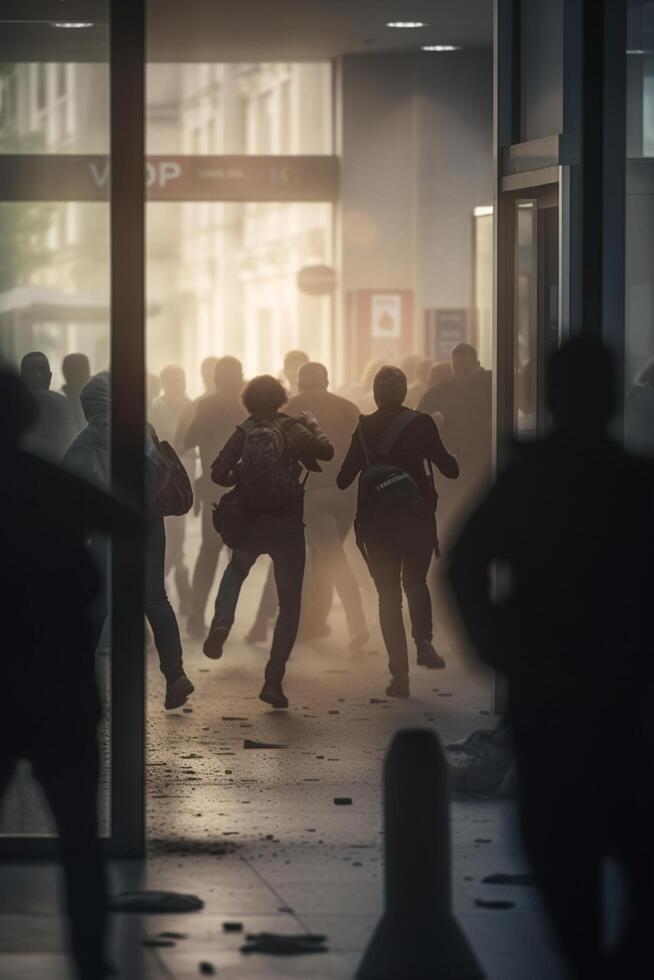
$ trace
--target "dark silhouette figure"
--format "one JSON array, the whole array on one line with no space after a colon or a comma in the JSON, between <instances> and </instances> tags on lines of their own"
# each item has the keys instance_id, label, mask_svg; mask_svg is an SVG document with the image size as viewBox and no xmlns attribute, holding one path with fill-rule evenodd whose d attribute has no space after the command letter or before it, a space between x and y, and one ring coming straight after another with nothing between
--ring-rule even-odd
<instances>
[{"instance_id":1,"label":"dark silhouette figure","mask_svg":"<svg viewBox=\"0 0 654 980\"><path fill-rule=\"evenodd\" d=\"M468 522L453 550L449 578L472 640L483 660L504 674L509 682L506 720L512 730L517 762L522 828L527 852L560 945L577 978L641 976L651 955L649 934L654 871L651 819L654 806L654 786L651 778L653 663L651 655L651 564L654 551L654 472L651 462L631 456L605 434L614 405L613 369L608 353L592 340L575 339L552 357L548 382L554 431L541 442L523 445ZM602 941L602 864L609 855L619 860L631 893L628 920L618 948L605 956ZM492 567L496 568L496 589L489 586Z\"/></svg>"},{"instance_id":2,"label":"dark silhouette figure","mask_svg":"<svg viewBox=\"0 0 654 980\"><path fill-rule=\"evenodd\" d=\"M178 623L166 592L164 573L166 540L164 519L156 505L155 493L150 491L147 519L146 580L145 612L153 634L162 672L166 680L165 708L170 709L179 708L193 691L193 686L184 671L182 649ZM104 371L92 377L81 393L81 401L88 424L77 437L64 457L64 462L72 471L101 486L109 486L110 462L110 411L111 387L110 372ZM91 537L91 549L98 567L106 574L109 558L108 541L100 535ZM108 611L108 591L104 589L105 603L99 603L95 616L93 649L97 646ZM146 477L156 466L156 448L152 436L148 434L145 447L146 459Z\"/></svg>"},{"instance_id":3,"label":"dark silhouette figure","mask_svg":"<svg viewBox=\"0 0 654 980\"><path fill-rule=\"evenodd\" d=\"M214 392L198 399L191 419L183 433L178 430L177 446L188 451L198 447L202 472L195 486L196 498L201 509L201 543L193 574L191 592L191 607L187 627L189 634L198 637L206 635L205 612L208 598L213 586L223 541L212 525L212 507L222 493L211 480L211 466L236 426L245 420L246 414L240 399L244 381L241 362L236 357L226 356L214 361Z\"/></svg>"},{"instance_id":4,"label":"dark silhouette figure","mask_svg":"<svg viewBox=\"0 0 654 980\"><path fill-rule=\"evenodd\" d=\"M353 494L339 492L335 484L336 475L349 445L350 436L358 421L358 408L351 402L330 392L327 369L322 364L309 362L300 367L298 375L299 394L289 401L288 410L293 416L308 412L314 416L334 448L334 458L307 482L304 509L309 558L308 579L311 587L307 588L300 633L303 639L329 635L327 620L332 602L333 589L337 591L344 608L352 649L360 649L368 638L359 587L343 547L344 541L354 521L355 501Z\"/></svg>"},{"instance_id":5,"label":"dark silhouette figure","mask_svg":"<svg viewBox=\"0 0 654 980\"><path fill-rule=\"evenodd\" d=\"M65 395L50 390L52 375L48 358L41 352L30 352L23 357L20 367L21 377L32 395L38 410L35 420L23 436L22 443L24 449L55 461L61 458L75 436L75 427L72 410Z\"/></svg>"},{"instance_id":6,"label":"dark silhouette figure","mask_svg":"<svg viewBox=\"0 0 654 980\"><path fill-rule=\"evenodd\" d=\"M389 513L379 522L362 512L360 481L357 520L359 534L379 596L380 623L388 655L392 680L386 692L391 696L404 697L409 695L409 670L407 644L402 614L402 586L406 593L419 665L434 668L446 666L433 647L431 601L426 578L432 558L438 547L435 517L437 494L432 481L425 470L425 462L434 463L445 476L456 479L458 472L457 460L443 446L436 423L427 415L407 409L403 404L407 389L406 377L399 368L383 367L375 377L373 391L378 410L370 416L362 416L337 477L338 488L347 489L359 475L374 464L395 466L397 473L380 483L381 498L387 487L407 488L407 503L389 504Z\"/></svg>"},{"instance_id":7,"label":"dark silhouette figure","mask_svg":"<svg viewBox=\"0 0 654 980\"><path fill-rule=\"evenodd\" d=\"M89 380L91 376L89 357L82 353L69 353L62 360L62 372L65 382L61 390L64 395L68 400L74 425L74 434L79 433L86 423L80 399L81 392L84 386Z\"/></svg>"},{"instance_id":8,"label":"dark silhouette figure","mask_svg":"<svg viewBox=\"0 0 654 980\"><path fill-rule=\"evenodd\" d=\"M259 555L268 554L272 560L279 602L279 611L260 699L277 708L289 707L282 688L285 666L293 647L298 630L305 559L303 512L303 487L299 482L300 462L310 469L320 470L316 460L331 460L334 450L314 419L307 414L296 419L280 412L288 399L280 381L266 375L254 379L244 388L243 401L250 417L235 430L213 464L212 479L221 486L235 486L241 512L245 517L243 530L234 548L231 561L223 576L216 600L213 621L202 650L211 659L219 659L232 626L241 587Z\"/></svg>"},{"instance_id":9,"label":"dark silhouette figure","mask_svg":"<svg viewBox=\"0 0 654 980\"><path fill-rule=\"evenodd\" d=\"M628 445L635 452L654 457L654 357L650 357L636 376L627 397L625 409L625 433Z\"/></svg>"},{"instance_id":10,"label":"dark silhouette figure","mask_svg":"<svg viewBox=\"0 0 654 980\"><path fill-rule=\"evenodd\" d=\"M441 528L446 539L450 527L460 519L488 482L491 472L492 428L492 373L480 367L475 348L465 342L452 349L450 360L451 376L449 380L436 381L422 396L418 404L418 409L434 416L447 446L456 457L460 467L460 476L458 482L446 488L440 500Z\"/></svg>"},{"instance_id":11,"label":"dark silhouette figure","mask_svg":"<svg viewBox=\"0 0 654 980\"><path fill-rule=\"evenodd\" d=\"M285 384L289 398L298 392L298 373L302 365L309 362L309 356L304 350L294 349L287 352L284 357L282 376L280 380Z\"/></svg>"},{"instance_id":12,"label":"dark silhouette figure","mask_svg":"<svg viewBox=\"0 0 654 980\"><path fill-rule=\"evenodd\" d=\"M174 447L178 426L181 418L193 403L186 393L186 378L184 370L176 365L167 365L160 373L162 392L153 402L150 409L150 420L159 438ZM166 580L172 570L182 615L189 615L191 599L191 587L184 552L186 528L186 515L165 517L166 543L164 576ZM195 475L195 460L189 451L181 451L180 458L192 482Z\"/></svg>"},{"instance_id":13,"label":"dark silhouette figure","mask_svg":"<svg viewBox=\"0 0 654 980\"><path fill-rule=\"evenodd\" d=\"M92 634L88 613L100 581L85 544L88 533L128 533L134 525L131 515L102 492L62 469L19 448L20 437L37 418L38 407L17 375L7 368L0 368L0 451L4 460L0 485L0 536L3 559L0 574L0 601L3 625L3 669L8 693L0 717L0 798L4 794L18 758L29 760L54 815L60 839L74 956L81 980L95 980L104 975L105 870L97 832L98 750L96 729L101 710L95 684Z\"/></svg>"}]
</instances>

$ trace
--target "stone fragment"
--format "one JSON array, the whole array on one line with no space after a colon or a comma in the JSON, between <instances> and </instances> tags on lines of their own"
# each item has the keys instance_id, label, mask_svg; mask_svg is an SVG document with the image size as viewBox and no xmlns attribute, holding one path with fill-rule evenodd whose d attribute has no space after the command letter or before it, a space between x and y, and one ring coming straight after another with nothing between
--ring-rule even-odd
<instances>
[{"instance_id":1,"label":"stone fragment","mask_svg":"<svg viewBox=\"0 0 654 980\"><path fill-rule=\"evenodd\" d=\"M224 921L223 924L223 932L242 932L243 928L243 923L236 921Z\"/></svg>"},{"instance_id":2,"label":"stone fragment","mask_svg":"<svg viewBox=\"0 0 654 980\"><path fill-rule=\"evenodd\" d=\"M201 910L204 906L204 901L195 895L153 890L154 891L142 891L126 892L110 897L108 906L110 911L115 912L142 913L177 913Z\"/></svg>"},{"instance_id":3,"label":"stone fragment","mask_svg":"<svg viewBox=\"0 0 654 980\"><path fill-rule=\"evenodd\" d=\"M249 739L245 739L243 743L243 749L283 749L287 748L287 745L279 743L270 743Z\"/></svg>"},{"instance_id":4,"label":"stone fragment","mask_svg":"<svg viewBox=\"0 0 654 980\"><path fill-rule=\"evenodd\" d=\"M321 935L304 934L298 935L289 935L269 933L261 933L257 934L247 934L246 943L241 948L241 953L266 953L276 955L292 955L327 952L326 937Z\"/></svg>"},{"instance_id":5,"label":"stone fragment","mask_svg":"<svg viewBox=\"0 0 654 980\"><path fill-rule=\"evenodd\" d=\"M334 804L339 806L350 805L352 804L352 799L348 797L335 797L334 800Z\"/></svg>"}]
</instances>

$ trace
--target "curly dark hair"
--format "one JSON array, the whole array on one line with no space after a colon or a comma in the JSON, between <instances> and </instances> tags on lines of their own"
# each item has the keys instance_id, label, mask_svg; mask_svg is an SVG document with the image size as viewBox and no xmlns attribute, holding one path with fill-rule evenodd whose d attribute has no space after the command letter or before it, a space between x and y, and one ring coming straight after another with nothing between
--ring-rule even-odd
<instances>
[{"instance_id":1,"label":"curly dark hair","mask_svg":"<svg viewBox=\"0 0 654 980\"><path fill-rule=\"evenodd\" d=\"M287 395L283 386L277 379L270 375L261 375L250 380L243 390L242 399L244 405L250 415L267 417L276 414L287 401Z\"/></svg>"}]
</instances>

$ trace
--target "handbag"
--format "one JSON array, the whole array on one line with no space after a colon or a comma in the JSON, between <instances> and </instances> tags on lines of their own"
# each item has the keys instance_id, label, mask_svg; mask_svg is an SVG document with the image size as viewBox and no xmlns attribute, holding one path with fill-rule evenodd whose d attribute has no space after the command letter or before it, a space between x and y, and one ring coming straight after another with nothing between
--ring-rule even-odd
<instances>
[{"instance_id":1,"label":"handbag","mask_svg":"<svg viewBox=\"0 0 654 980\"><path fill-rule=\"evenodd\" d=\"M156 452L155 457L152 461L156 470L156 476L153 496L158 510L164 517L173 516L182 516L188 513L193 505L193 489L186 470L174 449L167 441L160 441L152 429L150 433Z\"/></svg>"},{"instance_id":2,"label":"handbag","mask_svg":"<svg viewBox=\"0 0 654 980\"><path fill-rule=\"evenodd\" d=\"M251 520L250 515L244 510L237 487L223 495L217 503L212 504L212 520L214 528L222 538L226 546L233 549L239 545Z\"/></svg>"}]
</instances>

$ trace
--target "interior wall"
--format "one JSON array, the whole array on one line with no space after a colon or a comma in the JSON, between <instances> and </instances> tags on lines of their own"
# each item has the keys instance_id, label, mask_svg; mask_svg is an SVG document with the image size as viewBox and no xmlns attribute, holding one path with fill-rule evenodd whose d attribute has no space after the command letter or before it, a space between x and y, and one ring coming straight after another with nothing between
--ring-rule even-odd
<instances>
[{"instance_id":1,"label":"interior wall","mask_svg":"<svg viewBox=\"0 0 654 980\"><path fill-rule=\"evenodd\" d=\"M343 296L355 290L412 290L414 297L414 347L421 349L425 308L469 309L472 289L472 213L475 206L492 203L492 51L488 48L444 54L414 54L407 56L359 55L342 58L339 65L339 149L342 159L341 196L338 228ZM347 376L349 337L341 336L341 368Z\"/></svg>"}]
</instances>

